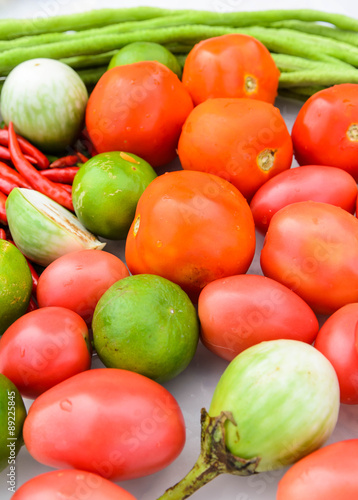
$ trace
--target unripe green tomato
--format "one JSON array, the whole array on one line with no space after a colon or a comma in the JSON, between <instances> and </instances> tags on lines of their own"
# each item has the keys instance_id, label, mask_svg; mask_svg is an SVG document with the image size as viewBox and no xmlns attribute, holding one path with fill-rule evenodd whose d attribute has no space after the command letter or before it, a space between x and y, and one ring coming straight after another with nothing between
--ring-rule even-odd
<instances>
[{"instance_id":1,"label":"unripe green tomato","mask_svg":"<svg viewBox=\"0 0 358 500\"><path fill-rule=\"evenodd\" d=\"M6 78L1 94L0 110L4 120L7 125L12 121L16 131L38 146L42 150L49 152L61 152L75 141L83 125L85 110L88 98L87 89L79 76L71 67L57 60L41 58L26 61L15 67Z\"/></svg>"},{"instance_id":2,"label":"unripe green tomato","mask_svg":"<svg viewBox=\"0 0 358 500\"><path fill-rule=\"evenodd\" d=\"M119 66L144 61L156 61L161 63L166 66L176 74L180 78L182 73L180 64L174 54L160 44L152 42L134 42L125 46L114 55L110 61L108 69Z\"/></svg>"},{"instance_id":3,"label":"unripe green tomato","mask_svg":"<svg viewBox=\"0 0 358 500\"><path fill-rule=\"evenodd\" d=\"M75 176L72 189L73 204L75 212L80 222L90 231L107 239L118 240L126 238L129 229L134 217L138 201L144 190L157 175L152 167L146 161L131 153L113 151L96 155L84 164Z\"/></svg>"},{"instance_id":4,"label":"unripe green tomato","mask_svg":"<svg viewBox=\"0 0 358 500\"><path fill-rule=\"evenodd\" d=\"M336 374L331 364L322 354L309 344L292 340L277 340L263 342L245 350L230 363L221 378L215 390L209 412L210 416L217 416L223 411L232 412L236 425L228 420L226 424L226 447L232 454L247 459L257 457L261 458L256 472L281 468L294 462L320 447L329 437L333 431L337 422L339 407L339 387Z\"/></svg>"},{"instance_id":5,"label":"unripe green tomato","mask_svg":"<svg viewBox=\"0 0 358 500\"><path fill-rule=\"evenodd\" d=\"M9 466L9 474L15 467L15 458L23 443L22 434L23 425L26 415L26 409L20 393L13 383L4 375L0 373L0 472Z\"/></svg>"},{"instance_id":6,"label":"unripe green tomato","mask_svg":"<svg viewBox=\"0 0 358 500\"><path fill-rule=\"evenodd\" d=\"M19 250L11 243L5 240L0 240L0 336L16 320L26 312L30 300L32 288L32 280L30 270L25 258Z\"/></svg>"}]
</instances>

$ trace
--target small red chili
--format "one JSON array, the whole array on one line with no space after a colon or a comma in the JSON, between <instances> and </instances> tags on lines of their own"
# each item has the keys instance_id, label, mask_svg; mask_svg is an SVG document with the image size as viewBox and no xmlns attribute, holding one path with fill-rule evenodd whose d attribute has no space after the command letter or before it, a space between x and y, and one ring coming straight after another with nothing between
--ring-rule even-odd
<instances>
[{"instance_id":1,"label":"small red chili","mask_svg":"<svg viewBox=\"0 0 358 500\"><path fill-rule=\"evenodd\" d=\"M7 196L3 193L0 190L0 222L7 225L7 221L5 205L6 204Z\"/></svg>"},{"instance_id":2,"label":"small red chili","mask_svg":"<svg viewBox=\"0 0 358 500\"><path fill-rule=\"evenodd\" d=\"M9 148L13 164L20 174L31 184L33 188L46 195L58 203L70 210L73 211L72 197L71 194L64 189L59 185L42 176L39 171L27 161L22 152L14 130L12 122L9 122Z\"/></svg>"},{"instance_id":3,"label":"small red chili","mask_svg":"<svg viewBox=\"0 0 358 500\"><path fill-rule=\"evenodd\" d=\"M67 184L72 184L74 178L80 167L74 166L71 166L63 168L52 168L40 171L40 174L54 182L59 182Z\"/></svg>"},{"instance_id":4,"label":"small red chili","mask_svg":"<svg viewBox=\"0 0 358 500\"><path fill-rule=\"evenodd\" d=\"M49 165L50 168L60 168L64 167L73 166L77 164L79 160L78 156L76 155L67 155L56 160Z\"/></svg>"},{"instance_id":5,"label":"small red chili","mask_svg":"<svg viewBox=\"0 0 358 500\"><path fill-rule=\"evenodd\" d=\"M0 161L0 178L13 182L18 187L22 187L32 189L32 187L30 183L24 179L24 177L15 170L4 163Z\"/></svg>"},{"instance_id":6,"label":"small red chili","mask_svg":"<svg viewBox=\"0 0 358 500\"><path fill-rule=\"evenodd\" d=\"M36 161L36 166L40 169L44 169L48 168L50 162L46 156L38 149L25 139L17 134L16 134L20 147L23 153L29 156ZM0 144L4 146L8 146L9 142L9 130L5 129L0 129ZM34 162L30 160L32 164Z\"/></svg>"}]
</instances>

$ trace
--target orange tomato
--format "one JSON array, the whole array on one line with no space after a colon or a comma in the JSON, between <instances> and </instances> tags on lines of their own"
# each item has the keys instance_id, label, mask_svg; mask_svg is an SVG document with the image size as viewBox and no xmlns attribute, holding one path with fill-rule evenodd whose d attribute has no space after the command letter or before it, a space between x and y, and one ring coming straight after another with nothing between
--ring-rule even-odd
<instances>
[{"instance_id":1,"label":"orange tomato","mask_svg":"<svg viewBox=\"0 0 358 500\"><path fill-rule=\"evenodd\" d=\"M182 80L191 95L195 105L199 104L209 98L226 97L243 97L265 101L273 104L277 94L278 82L280 73L268 49L258 40L250 36L242 34L229 34L204 40L195 45L188 55L184 67Z\"/></svg>"},{"instance_id":2,"label":"orange tomato","mask_svg":"<svg viewBox=\"0 0 358 500\"><path fill-rule=\"evenodd\" d=\"M179 141L178 152L183 168L189 170L197 170L212 173L224 178L234 184L246 198L250 199L261 185L280 172L290 168L293 154L292 142L288 130L279 110L269 103L247 99L222 99L209 99L195 108L186 119Z\"/></svg>"},{"instance_id":3,"label":"orange tomato","mask_svg":"<svg viewBox=\"0 0 358 500\"><path fill-rule=\"evenodd\" d=\"M125 254L127 265L132 274L146 273L159 275L179 284L189 295L195 301L201 289L208 283L218 278L247 272L255 253L255 229L252 215L246 200L236 188L226 181L216 176L200 172L176 171L159 176L147 187L139 201L134 221L127 237Z\"/></svg>"},{"instance_id":4,"label":"orange tomato","mask_svg":"<svg viewBox=\"0 0 358 500\"><path fill-rule=\"evenodd\" d=\"M89 99L86 112L86 124L89 135L96 149L99 153L111 151L123 151L130 152L139 156L147 161L154 167L167 163L175 158L177 144L183 123L193 107L192 99L182 83L174 73L165 66L155 61L144 61L127 65L115 67L105 73L98 82Z\"/></svg>"}]
</instances>

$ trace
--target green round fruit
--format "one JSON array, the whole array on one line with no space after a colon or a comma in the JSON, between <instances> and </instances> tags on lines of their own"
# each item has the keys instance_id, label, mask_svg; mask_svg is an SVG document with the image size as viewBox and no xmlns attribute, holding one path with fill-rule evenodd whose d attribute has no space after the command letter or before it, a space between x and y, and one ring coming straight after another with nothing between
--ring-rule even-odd
<instances>
[{"instance_id":1,"label":"green round fruit","mask_svg":"<svg viewBox=\"0 0 358 500\"><path fill-rule=\"evenodd\" d=\"M184 291L177 285L159 276L142 274L125 278L119 281L106 291L99 301L95 310L92 324L94 345L99 357L105 366L125 369L139 373L159 382L169 380L177 375L185 369L195 354L199 336L199 325L196 311L192 303Z\"/></svg>"},{"instance_id":2,"label":"green round fruit","mask_svg":"<svg viewBox=\"0 0 358 500\"><path fill-rule=\"evenodd\" d=\"M22 434L23 425L26 415L26 409L22 398L18 390L12 382L4 375L0 373L0 472L9 466L10 472L15 470L15 458L23 443ZM12 479L10 474L9 480Z\"/></svg>"},{"instance_id":3,"label":"green round fruit","mask_svg":"<svg viewBox=\"0 0 358 500\"><path fill-rule=\"evenodd\" d=\"M163 46L157 43L151 42L134 42L125 46L114 55L110 61L108 69L112 69L114 67L144 61L156 61L161 63L166 66L180 78L181 76L181 67L175 55Z\"/></svg>"},{"instance_id":4,"label":"green round fruit","mask_svg":"<svg viewBox=\"0 0 358 500\"><path fill-rule=\"evenodd\" d=\"M32 279L29 267L25 258L19 250L11 243L5 240L0 240L0 335L16 320L26 312L30 300L32 288Z\"/></svg>"},{"instance_id":5,"label":"green round fruit","mask_svg":"<svg viewBox=\"0 0 358 500\"><path fill-rule=\"evenodd\" d=\"M117 240L126 238L129 229L134 217L137 204L140 197L144 190L157 175L152 167L146 161L131 153L119 152L100 153L85 163L77 173L74 180L72 190L74 210L81 223L91 232L108 239Z\"/></svg>"}]
</instances>

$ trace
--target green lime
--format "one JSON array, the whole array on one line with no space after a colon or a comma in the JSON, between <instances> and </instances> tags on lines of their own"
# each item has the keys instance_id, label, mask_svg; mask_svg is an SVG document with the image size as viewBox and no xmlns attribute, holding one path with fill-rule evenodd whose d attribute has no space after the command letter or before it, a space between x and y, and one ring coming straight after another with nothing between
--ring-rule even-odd
<instances>
[{"instance_id":1,"label":"green lime","mask_svg":"<svg viewBox=\"0 0 358 500\"><path fill-rule=\"evenodd\" d=\"M0 472L9 466L9 480L11 481L12 471L15 471L15 458L23 443L22 436L22 431L23 425L26 415L26 410L21 396L18 390L12 382L4 375L0 373Z\"/></svg>"},{"instance_id":2,"label":"green lime","mask_svg":"<svg viewBox=\"0 0 358 500\"><path fill-rule=\"evenodd\" d=\"M144 61L156 61L161 63L166 66L180 78L181 76L181 67L175 55L163 46L153 42L134 42L125 46L114 55L110 61L108 69L118 66Z\"/></svg>"},{"instance_id":3,"label":"green lime","mask_svg":"<svg viewBox=\"0 0 358 500\"><path fill-rule=\"evenodd\" d=\"M25 258L19 250L11 243L5 240L0 240L0 335L17 319L25 313L27 309L30 300L32 288L32 279L29 267Z\"/></svg>"},{"instance_id":4,"label":"green lime","mask_svg":"<svg viewBox=\"0 0 358 500\"><path fill-rule=\"evenodd\" d=\"M199 324L196 311L188 296L179 286L164 278L155 275L141 274L121 279L106 291L99 301L95 310L92 324L94 344L99 357L105 366L125 369L139 373L159 382L170 380L184 370L192 359L195 353L199 336Z\"/></svg>"},{"instance_id":5,"label":"green lime","mask_svg":"<svg viewBox=\"0 0 358 500\"><path fill-rule=\"evenodd\" d=\"M133 154L117 151L98 154L85 163L77 173L74 180L72 191L74 210L81 223L91 232L108 239L117 240L126 238L129 229L134 217L137 204L140 197L144 190L157 175L152 167L144 160Z\"/></svg>"}]
</instances>

